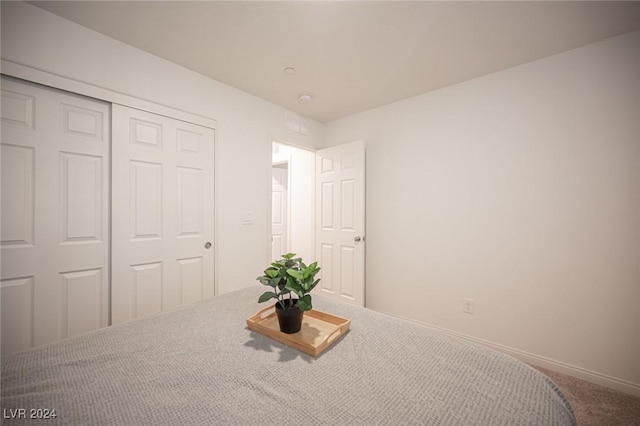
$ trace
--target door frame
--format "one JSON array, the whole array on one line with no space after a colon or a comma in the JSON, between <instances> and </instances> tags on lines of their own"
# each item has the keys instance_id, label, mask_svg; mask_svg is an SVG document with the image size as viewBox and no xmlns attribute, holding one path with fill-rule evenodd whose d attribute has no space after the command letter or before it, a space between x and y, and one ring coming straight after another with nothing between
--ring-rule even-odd
<instances>
[{"instance_id":1,"label":"door frame","mask_svg":"<svg viewBox=\"0 0 640 426\"><path fill-rule=\"evenodd\" d=\"M214 152L214 187L212 196L214 200L214 235L213 239L214 259L214 295L219 295L219 257L218 218L219 170L218 123L215 119L195 113L155 103L145 99L125 94L77 80L61 76L3 59L0 62L0 73L12 77L39 84L61 90L114 104L118 104L132 108L141 110L213 129L215 133ZM111 312L109 312L109 326L111 323ZM108 265L111 272L111 258ZM109 294L111 290L111 282L109 282ZM109 235L109 243L111 246L111 235ZM111 202L111 190L108 196ZM109 300L109 310L111 310L111 304ZM111 164L108 165L111 171Z\"/></svg>"}]
</instances>

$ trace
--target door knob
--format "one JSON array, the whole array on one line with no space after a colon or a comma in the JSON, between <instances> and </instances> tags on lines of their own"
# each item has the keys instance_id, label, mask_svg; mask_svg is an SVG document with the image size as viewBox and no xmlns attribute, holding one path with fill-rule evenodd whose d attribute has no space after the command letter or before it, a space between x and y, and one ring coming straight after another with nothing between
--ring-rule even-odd
<instances>
[{"instance_id":1,"label":"door knob","mask_svg":"<svg viewBox=\"0 0 640 426\"><path fill-rule=\"evenodd\" d=\"M361 241L361 237L359 236L355 236L354 239L355 242L359 242Z\"/></svg>"},{"instance_id":2,"label":"door knob","mask_svg":"<svg viewBox=\"0 0 640 426\"><path fill-rule=\"evenodd\" d=\"M212 246L211 242L206 242L204 246L205 249L210 249L211 245Z\"/></svg>"}]
</instances>

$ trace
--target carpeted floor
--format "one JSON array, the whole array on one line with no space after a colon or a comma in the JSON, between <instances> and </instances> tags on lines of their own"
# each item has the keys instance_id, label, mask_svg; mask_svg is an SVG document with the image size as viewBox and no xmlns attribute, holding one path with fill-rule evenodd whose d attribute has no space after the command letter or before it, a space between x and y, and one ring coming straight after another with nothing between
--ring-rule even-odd
<instances>
[{"instance_id":1,"label":"carpeted floor","mask_svg":"<svg viewBox=\"0 0 640 426\"><path fill-rule=\"evenodd\" d=\"M562 374L534 366L552 379L569 399L575 413L579 426L640 426L640 398L604 387Z\"/></svg>"}]
</instances>

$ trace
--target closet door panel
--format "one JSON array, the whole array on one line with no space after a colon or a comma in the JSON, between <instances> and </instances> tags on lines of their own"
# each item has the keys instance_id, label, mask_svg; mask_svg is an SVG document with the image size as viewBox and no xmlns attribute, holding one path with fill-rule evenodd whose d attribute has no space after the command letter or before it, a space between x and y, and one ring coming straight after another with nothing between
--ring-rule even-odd
<instances>
[{"instance_id":1,"label":"closet door panel","mask_svg":"<svg viewBox=\"0 0 640 426\"><path fill-rule=\"evenodd\" d=\"M214 226L214 152L215 130L159 115L118 105L113 105L113 190L112 323L118 323L214 296L214 254L212 245Z\"/></svg>"},{"instance_id":2,"label":"closet door panel","mask_svg":"<svg viewBox=\"0 0 640 426\"><path fill-rule=\"evenodd\" d=\"M2 76L1 144L2 164L2 234L0 244L2 261L0 290L2 299L2 354L50 342L108 325L109 241L109 182L110 106L106 103Z\"/></svg>"}]
</instances>

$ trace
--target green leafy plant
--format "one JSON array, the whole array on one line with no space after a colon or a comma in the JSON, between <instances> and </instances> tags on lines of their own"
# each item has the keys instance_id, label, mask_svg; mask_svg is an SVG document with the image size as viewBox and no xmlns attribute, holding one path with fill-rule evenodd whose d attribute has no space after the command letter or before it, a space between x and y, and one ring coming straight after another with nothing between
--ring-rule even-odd
<instances>
[{"instance_id":1,"label":"green leafy plant","mask_svg":"<svg viewBox=\"0 0 640 426\"><path fill-rule=\"evenodd\" d=\"M281 308L286 309L293 308L293 300L292 293L298 296L298 300L297 305L300 310L305 311L312 309L312 301L310 293L313 290L320 280L315 278L320 269L315 262L307 266L300 258L295 258L295 253L282 254L282 258L272 263L268 268L264 270L264 275L257 277L257 280L264 285L271 287L272 289L262 294L258 300L259 303L265 302L273 298L277 300ZM291 300L288 304L284 303L287 299Z\"/></svg>"}]
</instances>

